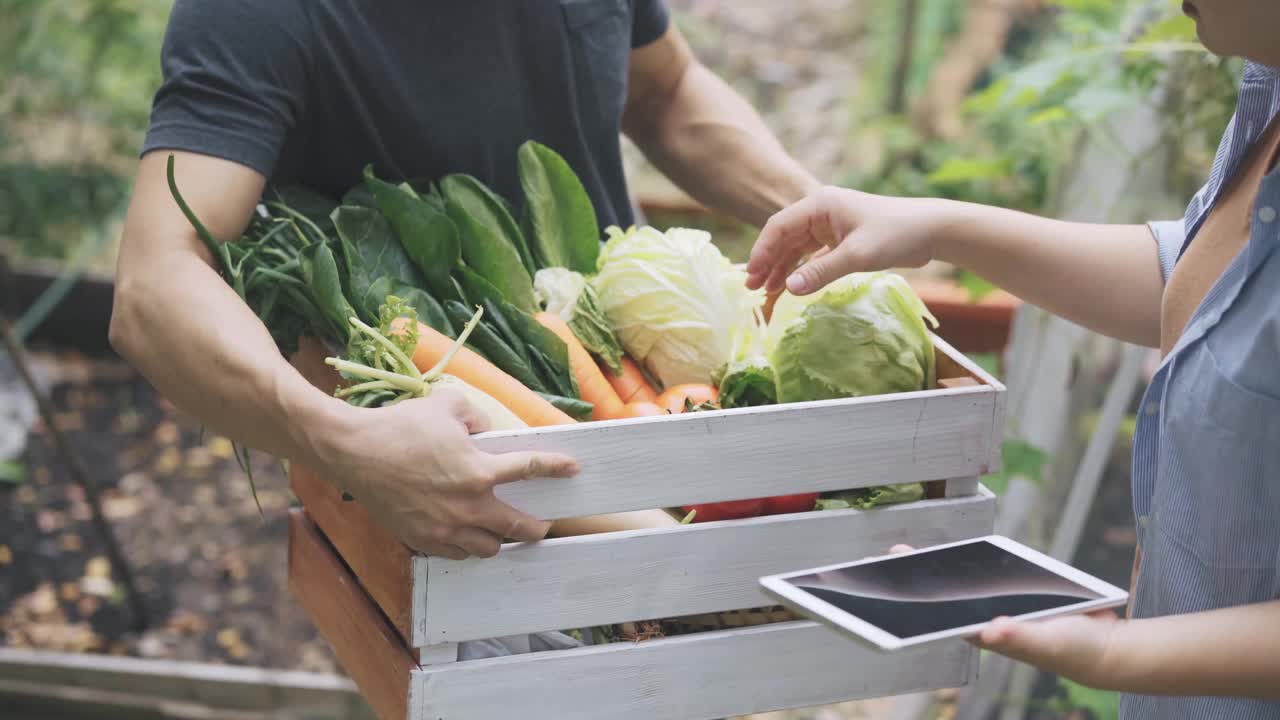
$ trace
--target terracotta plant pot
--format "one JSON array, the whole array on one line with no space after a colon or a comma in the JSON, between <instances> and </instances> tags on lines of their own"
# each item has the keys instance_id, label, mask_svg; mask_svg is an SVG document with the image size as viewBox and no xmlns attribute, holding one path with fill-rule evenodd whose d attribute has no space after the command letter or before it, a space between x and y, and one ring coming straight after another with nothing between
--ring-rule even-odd
<instances>
[{"instance_id":1,"label":"terracotta plant pot","mask_svg":"<svg viewBox=\"0 0 1280 720\"><path fill-rule=\"evenodd\" d=\"M940 322L936 333L963 353L1000 353L1008 345L1014 314L1021 302L1006 291L996 290L989 293L976 303L971 300L966 289L945 278L911 278L910 283L922 300Z\"/></svg>"}]
</instances>

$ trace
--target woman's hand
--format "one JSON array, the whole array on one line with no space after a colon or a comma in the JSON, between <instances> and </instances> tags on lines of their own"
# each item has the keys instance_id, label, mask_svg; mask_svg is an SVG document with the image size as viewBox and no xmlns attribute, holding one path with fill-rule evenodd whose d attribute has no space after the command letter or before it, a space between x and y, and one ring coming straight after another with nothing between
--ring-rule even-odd
<instances>
[{"instance_id":1,"label":"woman's hand","mask_svg":"<svg viewBox=\"0 0 1280 720\"><path fill-rule=\"evenodd\" d=\"M1125 623L1112 610L1100 610L1092 613L1066 616L1030 622L1018 622L1006 617L996 618L975 637L968 640L976 646L1034 666L1042 670L1060 675L1087 686L1103 689L1114 689L1116 674L1111 670L1110 651L1114 639ZM908 545L896 545L889 551L894 555L914 550Z\"/></svg>"},{"instance_id":2,"label":"woman's hand","mask_svg":"<svg viewBox=\"0 0 1280 720\"><path fill-rule=\"evenodd\" d=\"M826 187L772 216L763 229L752 251L747 267L749 288L765 287L772 293L784 288L796 295L810 294L848 273L899 267L919 267L933 259L933 244L943 233L949 222L951 203L945 200L884 197L841 188ZM815 255L796 267L804 258L825 249L830 251Z\"/></svg>"}]
</instances>

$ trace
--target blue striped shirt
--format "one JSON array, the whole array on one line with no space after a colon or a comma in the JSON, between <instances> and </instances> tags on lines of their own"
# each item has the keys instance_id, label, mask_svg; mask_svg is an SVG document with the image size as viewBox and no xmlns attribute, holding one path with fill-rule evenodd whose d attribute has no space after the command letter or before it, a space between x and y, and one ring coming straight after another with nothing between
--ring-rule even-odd
<instances>
[{"instance_id":1,"label":"blue striped shirt","mask_svg":"<svg viewBox=\"0 0 1280 720\"><path fill-rule=\"evenodd\" d=\"M1160 366L1144 396L1135 439L1132 482L1135 511L1143 553L1133 600L1134 618L1183 614L1280 599L1280 251L1280 171L1271 171L1264 180L1254 206L1249 239L1191 317L1182 336ZM1246 68L1236 110L1220 145L1209 180L1192 200L1182 221L1150 223L1158 244L1161 270L1166 279L1255 142L1280 109L1280 71L1250 63ZM1127 720L1280 720L1280 702L1229 698L1123 696L1120 715ZM1258 632L1280 632L1280 627L1268 627Z\"/></svg>"}]
</instances>

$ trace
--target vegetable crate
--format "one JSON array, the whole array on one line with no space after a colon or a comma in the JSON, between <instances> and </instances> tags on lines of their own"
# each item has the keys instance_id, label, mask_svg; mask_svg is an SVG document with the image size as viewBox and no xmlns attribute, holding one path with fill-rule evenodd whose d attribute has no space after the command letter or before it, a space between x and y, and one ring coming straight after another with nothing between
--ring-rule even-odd
<instances>
[{"instance_id":1,"label":"vegetable crate","mask_svg":"<svg viewBox=\"0 0 1280 720\"><path fill-rule=\"evenodd\" d=\"M498 496L533 515L550 519L720 501L911 482L926 482L925 500L869 510L829 510L509 544L494 558L457 561L413 554L315 473L295 465L291 484L305 507L291 518L290 576L292 589L380 717L386 720L594 719L697 720L965 685L977 675L977 651L961 640L887 653L809 621L786 621L491 659L458 661L458 642L636 621L697 616L773 605L756 582L764 575L880 555L895 543L930 545L990 534L994 524L994 499L977 478L997 469L1004 424L1005 387L935 336L939 384L928 391L482 434L475 440L485 451L549 450L569 452L583 464L578 477L517 482L499 487Z\"/></svg>"}]
</instances>

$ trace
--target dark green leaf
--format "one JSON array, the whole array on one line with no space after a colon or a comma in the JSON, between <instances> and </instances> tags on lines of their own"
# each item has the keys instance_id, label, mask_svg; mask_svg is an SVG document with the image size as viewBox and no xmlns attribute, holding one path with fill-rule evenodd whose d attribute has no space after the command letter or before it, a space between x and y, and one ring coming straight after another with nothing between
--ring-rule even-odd
<instances>
[{"instance_id":1,"label":"dark green leaf","mask_svg":"<svg viewBox=\"0 0 1280 720\"><path fill-rule=\"evenodd\" d=\"M526 344L514 330L506 318L505 312L498 303L491 300L486 300L482 303L485 313L484 318L487 324L491 325L506 345L517 352L526 365L532 367L532 359L527 350Z\"/></svg>"},{"instance_id":2,"label":"dark green leaf","mask_svg":"<svg viewBox=\"0 0 1280 720\"><path fill-rule=\"evenodd\" d=\"M515 250L531 282L536 267L529 247L505 200L493 192L473 176L456 174L445 177L441 182L440 187L444 197L458 205L473 218L475 222L503 240ZM464 239L462 250L466 262L487 277L492 277L484 268L468 257L468 247Z\"/></svg>"},{"instance_id":3,"label":"dark green leaf","mask_svg":"<svg viewBox=\"0 0 1280 720\"><path fill-rule=\"evenodd\" d=\"M344 343L348 340L351 331L349 319L357 314L343 293L335 258L326 243L316 243L303 249L300 257L302 274L313 303L326 320L328 324L329 335Z\"/></svg>"},{"instance_id":4,"label":"dark green leaf","mask_svg":"<svg viewBox=\"0 0 1280 720\"><path fill-rule=\"evenodd\" d=\"M386 220L375 209L355 206L342 206L335 211L333 219L340 242L348 277L347 293L363 321L370 323L376 322L378 308L390 292L387 283L421 288L426 282L397 240ZM374 283L383 278L387 279L382 286L374 289Z\"/></svg>"},{"instance_id":5,"label":"dark green leaf","mask_svg":"<svg viewBox=\"0 0 1280 720\"><path fill-rule=\"evenodd\" d=\"M373 176L371 167L365 167L365 179L373 194L376 205L389 224L404 250L426 279L426 287L439 299L451 298L452 294L449 279L451 271L461 264L460 242L457 229L447 215L414 194Z\"/></svg>"},{"instance_id":6,"label":"dark green leaf","mask_svg":"<svg viewBox=\"0 0 1280 720\"><path fill-rule=\"evenodd\" d=\"M517 251L492 227L484 225L459 204L451 199L446 199L447 214L459 232L463 259L467 266L492 284L502 296L514 305L528 312L537 312L538 306L530 277L525 270Z\"/></svg>"},{"instance_id":7,"label":"dark green leaf","mask_svg":"<svg viewBox=\"0 0 1280 720\"><path fill-rule=\"evenodd\" d=\"M537 393L557 408L576 420L585 422L591 420L594 405L588 401L544 393Z\"/></svg>"},{"instance_id":8,"label":"dark green leaf","mask_svg":"<svg viewBox=\"0 0 1280 720\"><path fill-rule=\"evenodd\" d=\"M527 141L518 150L518 168L525 201L526 226L531 233L525 236L540 267L564 267L587 275L596 273L601 234L590 198L581 182L564 159L549 148L534 141Z\"/></svg>"},{"instance_id":9,"label":"dark green leaf","mask_svg":"<svg viewBox=\"0 0 1280 720\"><path fill-rule=\"evenodd\" d=\"M489 324L483 320L475 327L466 344L479 350L498 368L531 389L541 391L546 389L544 383L537 377L524 359L514 350L504 342ZM445 309L450 319L456 326L463 327L470 319L474 313L465 306L455 301L446 301Z\"/></svg>"},{"instance_id":10,"label":"dark green leaf","mask_svg":"<svg viewBox=\"0 0 1280 720\"><path fill-rule=\"evenodd\" d=\"M536 321L532 315L522 312L508 304L500 304L499 308L513 331L525 345L527 351L533 362L533 369L546 380L548 390L553 390L557 394L573 398L580 398L580 392L575 378L570 368L567 345L556 334Z\"/></svg>"},{"instance_id":11,"label":"dark green leaf","mask_svg":"<svg viewBox=\"0 0 1280 720\"><path fill-rule=\"evenodd\" d=\"M507 302L501 291L484 277L469 267L463 265L454 274L454 278L464 294L469 306L482 305L489 301L500 305Z\"/></svg>"}]
</instances>

